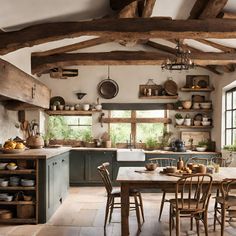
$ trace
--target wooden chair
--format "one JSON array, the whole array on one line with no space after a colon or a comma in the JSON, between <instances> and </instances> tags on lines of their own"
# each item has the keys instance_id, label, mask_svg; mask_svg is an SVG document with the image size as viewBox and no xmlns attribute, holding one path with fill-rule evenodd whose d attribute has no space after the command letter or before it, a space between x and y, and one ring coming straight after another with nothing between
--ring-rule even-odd
<instances>
[{"instance_id":1,"label":"wooden chair","mask_svg":"<svg viewBox=\"0 0 236 236\"><path fill-rule=\"evenodd\" d=\"M172 166L176 161L176 159L172 158L153 158L149 159L149 161L153 161L157 163L159 167ZM175 189L172 187L161 188L163 195L162 193L162 197L160 209L159 216L158 220L161 221L161 216L163 211L164 203L169 201L167 200L169 199L164 198L166 197L166 193L174 193Z\"/></svg>"},{"instance_id":2,"label":"wooden chair","mask_svg":"<svg viewBox=\"0 0 236 236\"><path fill-rule=\"evenodd\" d=\"M226 217L226 211L228 214L227 216L231 222L232 218L236 218L236 195L235 191L236 185L236 178L231 178L233 179L226 179L221 182L220 187L220 193L221 194L216 197L214 212L214 231L216 228L216 220L221 226L221 236L225 235L224 234L224 232ZM217 213L219 213L220 217L217 216ZM230 191L234 188L234 192Z\"/></svg>"},{"instance_id":3,"label":"wooden chair","mask_svg":"<svg viewBox=\"0 0 236 236\"><path fill-rule=\"evenodd\" d=\"M189 158L187 162L189 163L200 164L204 164L206 166L210 164L211 163L211 159L210 158L206 158L197 156L195 157L193 157Z\"/></svg>"},{"instance_id":4,"label":"wooden chair","mask_svg":"<svg viewBox=\"0 0 236 236\"><path fill-rule=\"evenodd\" d=\"M106 189L107 195L107 200L105 214L104 229L106 226L108 217L109 215L109 224L111 221L113 210L114 208L118 208L122 207L120 202L115 202L115 199L121 197L121 193L119 188L113 188L109 175L109 173L108 169L109 163L107 162L97 167L97 168L101 176ZM141 231L141 227L140 212L141 211L142 218L144 223L144 216L143 205L142 201L141 192L135 189L131 189L130 192L130 197L134 197L134 202L130 202L130 209L133 210L135 209L137 218L138 226L139 231Z\"/></svg>"},{"instance_id":5,"label":"wooden chair","mask_svg":"<svg viewBox=\"0 0 236 236\"><path fill-rule=\"evenodd\" d=\"M175 192L175 198L169 200L170 204L169 227L170 236L171 236L173 227L174 217L176 218L176 236L180 236L180 217L187 217L191 219L191 230L192 228L192 219L196 220L197 231L197 235L199 235L199 223L200 219L203 222L205 230L205 235L208 235L207 219L208 205L211 194L210 194L212 183L212 176L205 174L195 174L182 177L177 181Z\"/></svg>"}]
</instances>

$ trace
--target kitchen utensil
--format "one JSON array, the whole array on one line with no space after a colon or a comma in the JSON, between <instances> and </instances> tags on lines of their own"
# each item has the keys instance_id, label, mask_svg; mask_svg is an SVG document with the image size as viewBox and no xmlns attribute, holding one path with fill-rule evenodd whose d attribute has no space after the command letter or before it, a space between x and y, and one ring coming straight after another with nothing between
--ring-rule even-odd
<instances>
[{"instance_id":1,"label":"kitchen utensil","mask_svg":"<svg viewBox=\"0 0 236 236\"><path fill-rule=\"evenodd\" d=\"M102 98L109 99L113 98L117 95L119 91L119 87L117 83L114 80L110 79L109 73L110 75L110 69L108 65L108 78L104 80L101 81L98 85L98 93Z\"/></svg>"},{"instance_id":2,"label":"kitchen utensil","mask_svg":"<svg viewBox=\"0 0 236 236\"><path fill-rule=\"evenodd\" d=\"M55 105L56 106L61 105L65 105L65 99L64 101L63 97L57 96L53 97L50 99L50 105Z\"/></svg>"},{"instance_id":3,"label":"kitchen utensil","mask_svg":"<svg viewBox=\"0 0 236 236\"><path fill-rule=\"evenodd\" d=\"M171 96L177 95L178 87L176 83L170 78L166 81L165 80L164 87L164 88L166 92L168 95L173 95Z\"/></svg>"}]
</instances>

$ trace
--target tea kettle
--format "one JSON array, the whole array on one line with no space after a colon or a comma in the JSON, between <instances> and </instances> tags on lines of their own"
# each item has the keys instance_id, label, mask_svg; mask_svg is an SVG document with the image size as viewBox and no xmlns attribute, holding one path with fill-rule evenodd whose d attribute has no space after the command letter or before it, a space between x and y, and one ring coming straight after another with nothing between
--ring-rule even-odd
<instances>
[{"instance_id":1,"label":"tea kettle","mask_svg":"<svg viewBox=\"0 0 236 236\"><path fill-rule=\"evenodd\" d=\"M176 140L172 143L172 145L174 152L185 152L186 150L184 146L184 142L178 139Z\"/></svg>"}]
</instances>

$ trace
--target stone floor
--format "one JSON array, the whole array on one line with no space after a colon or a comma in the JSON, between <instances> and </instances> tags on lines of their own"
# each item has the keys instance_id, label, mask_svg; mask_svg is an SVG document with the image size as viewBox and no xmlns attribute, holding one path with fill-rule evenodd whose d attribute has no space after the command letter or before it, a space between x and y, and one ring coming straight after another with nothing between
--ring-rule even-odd
<instances>
[{"instance_id":1,"label":"stone floor","mask_svg":"<svg viewBox=\"0 0 236 236\"><path fill-rule=\"evenodd\" d=\"M104 216L104 210L106 198L105 189L101 187L79 187L77 188L70 188L70 194L62 205L53 216L47 224L11 226L0 226L0 236L8 235L9 236L98 236L102 235L111 236L120 236L120 210L116 209L113 214L112 223L107 226L105 235L103 230ZM169 235L168 230L168 213L169 207L165 206L161 223L157 219L158 217L161 195L160 193L143 193L144 208L145 214L145 222L142 227L142 232L138 235L143 236L162 236ZM182 219L181 226L181 235L185 235L192 236L196 235L196 231L189 231L189 220ZM218 226L216 233L213 230L213 206L212 208L213 198L209 211L209 236L220 235ZM130 235L137 235L137 226L135 212L130 212ZM236 236L236 228L227 225L225 232L225 236ZM201 226L201 235L204 235L202 224ZM175 235L174 230L172 235Z\"/></svg>"}]
</instances>

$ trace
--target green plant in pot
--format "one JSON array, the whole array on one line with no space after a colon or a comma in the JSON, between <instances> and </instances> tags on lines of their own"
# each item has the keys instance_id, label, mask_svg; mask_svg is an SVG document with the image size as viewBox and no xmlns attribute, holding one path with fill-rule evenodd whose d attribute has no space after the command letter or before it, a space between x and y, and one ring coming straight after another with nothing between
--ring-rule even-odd
<instances>
[{"instance_id":1,"label":"green plant in pot","mask_svg":"<svg viewBox=\"0 0 236 236\"><path fill-rule=\"evenodd\" d=\"M157 144L157 139L153 137L148 137L150 138L147 138L145 142L146 146L146 149L151 150L152 150L156 148L158 143Z\"/></svg>"},{"instance_id":2,"label":"green plant in pot","mask_svg":"<svg viewBox=\"0 0 236 236\"><path fill-rule=\"evenodd\" d=\"M165 150L171 150L170 143L171 145L170 140L170 139L173 133L169 131L168 131L166 127L164 127L162 132L162 136L159 137L159 143L160 147L164 149Z\"/></svg>"},{"instance_id":3,"label":"green plant in pot","mask_svg":"<svg viewBox=\"0 0 236 236\"><path fill-rule=\"evenodd\" d=\"M208 146L208 141L206 140L201 140L203 141L199 141L197 147L196 145L196 150L202 152L206 151L206 150Z\"/></svg>"},{"instance_id":4,"label":"green plant in pot","mask_svg":"<svg viewBox=\"0 0 236 236\"><path fill-rule=\"evenodd\" d=\"M93 142L93 138L90 131L86 131L83 135L84 146L85 145L87 147L95 147L95 142Z\"/></svg>"},{"instance_id":5,"label":"green plant in pot","mask_svg":"<svg viewBox=\"0 0 236 236\"><path fill-rule=\"evenodd\" d=\"M177 125L183 125L184 121L184 119L182 115L183 114L177 113L175 115L175 120Z\"/></svg>"}]
</instances>

